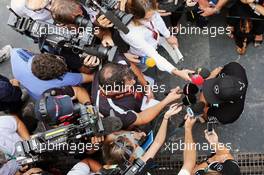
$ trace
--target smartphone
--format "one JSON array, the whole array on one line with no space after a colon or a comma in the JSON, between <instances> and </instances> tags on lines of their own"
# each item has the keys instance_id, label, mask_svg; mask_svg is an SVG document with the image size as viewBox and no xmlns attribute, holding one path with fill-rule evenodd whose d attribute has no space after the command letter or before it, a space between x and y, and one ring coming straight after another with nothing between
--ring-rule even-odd
<instances>
[{"instance_id":1,"label":"smartphone","mask_svg":"<svg viewBox=\"0 0 264 175\"><path fill-rule=\"evenodd\" d=\"M212 122L208 122L207 124L207 128L208 134L212 134L214 127L214 123Z\"/></svg>"},{"instance_id":2,"label":"smartphone","mask_svg":"<svg viewBox=\"0 0 264 175\"><path fill-rule=\"evenodd\" d=\"M154 136L153 131L150 131L146 137L145 142L144 140L143 144L141 144L142 149L145 151L151 146L154 140Z\"/></svg>"}]
</instances>

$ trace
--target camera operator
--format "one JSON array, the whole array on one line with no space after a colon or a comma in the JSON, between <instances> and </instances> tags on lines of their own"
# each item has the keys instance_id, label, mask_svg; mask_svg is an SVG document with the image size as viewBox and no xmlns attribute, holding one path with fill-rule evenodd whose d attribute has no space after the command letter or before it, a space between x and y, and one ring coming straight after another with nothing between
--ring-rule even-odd
<instances>
[{"instance_id":1,"label":"camera operator","mask_svg":"<svg viewBox=\"0 0 264 175\"><path fill-rule=\"evenodd\" d=\"M170 94L163 100L161 102L153 101L154 104L145 108L145 110L141 111L141 107L148 105L143 103L144 95L141 89L135 90L136 82L134 75L130 69L126 66L112 63L109 63L103 67L101 71L96 75L93 83L92 92L92 101L99 109L101 114L105 116L109 116L111 108L115 111L115 115L121 119L123 123L123 130L133 126L139 126L147 124L156 118L164 107L170 103L180 98L182 96L179 94L180 88L172 89Z\"/></svg>"},{"instance_id":2,"label":"camera operator","mask_svg":"<svg viewBox=\"0 0 264 175\"><path fill-rule=\"evenodd\" d=\"M92 9L82 5L83 4L76 2L78 1L66 0L57 0L53 2L50 8L54 21L59 24L73 27L74 26L78 27L75 23L76 18L80 16L84 17L84 18L89 20L97 26L88 30L94 31L93 35L94 34L101 39L102 39L102 43L105 47L108 46L113 46L114 44L112 40L110 31L109 30L103 28L114 26L113 25L104 15L99 16L98 12L93 10Z\"/></svg>"},{"instance_id":3,"label":"camera operator","mask_svg":"<svg viewBox=\"0 0 264 175\"><path fill-rule=\"evenodd\" d=\"M160 15L157 11L157 6L156 1L146 0L141 2L137 0L133 1L129 0L126 6L126 12L130 13L134 15L134 20L130 22L127 26L130 30L128 34L124 34L124 33L120 31L120 35L125 42L131 46L129 52L138 56L141 57L147 56L154 59L158 68L162 71L166 71L171 74L178 76L187 81L190 80L189 73L193 72L189 70L179 70L166 60L163 56L164 55L168 56L167 52L162 47L158 47L160 33L164 36L169 44L173 47L178 47L178 41L176 37L170 35L170 33ZM139 63L140 68L141 66L143 71L147 67Z\"/></svg>"},{"instance_id":4,"label":"camera operator","mask_svg":"<svg viewBox=\"0 0 264 175\"><path fill-rule=\"evenodd\" d=\"M11 63L13 74L29 92L31 96L35 99L39 99L44 92L49 89L59 87L70 86L74 86L79 85L83 83L90 83L93 79L93 75L91 75L80 73L72 73L68 72L67 66L63 58L55 55L47 54L39 54L35 55L27 50L21 49L13 49L11 53Z\"/></svg>"},{"instance_id":5,"label":"camera operator","mask_svg":"<svg viewBox=\"0 0 264 175\"><path fill-rule=\"evenodd\" d=\"M212 71L210 76L205 82L203 86L201 95L200 96L200 100L206 104L205 113L205 119L208 120L211 116L216 120L222 124L227 124L235 122L240 116L244 109L244 107L248 83L246 72L244 68L240 64L235 62L231 62L223 67L224 68L219 67Z\"/></svg>"},{"instance_id":6,"label":"camera operator","mask_svg":"<svg viewBox=\"0 0 264 175\"><path fill-rule=\"evenodd\" d=\"M57 24L63 26L68 27L70 31L77 32L75 31L82 32L91 32L91 35L95 35L98 37L93 44L98 44L102 43L105 47L109 46L113 46L114 44L111 37L111 33L106 29L100 27L92 26L86 26L88 27L81 26L87 29L84 30L79 28L75 23L76 18L81 16L88 20L90 20L97 25L102 26L96 22L97 12L90 8L84 6L77 1L67 0L57 0L52 2L49 8L51 12L53 18ZM62 48L58 49L48 45L47 45L41 48L42 52L46 52L62 56L65 58L66 62L70 69L76 72L89 73L93 72L95 67L91 68L87 66L84 66L82 62L83 58L81 57L80 52L75 51L71 48ZM103 19L102 25L106 23L104 17ZM96 58L96 62L100 63L100 59ZM103 41L99 41L100 38ZM98 18L102 19L101 17Z\"/></svg>"}]
</instances>

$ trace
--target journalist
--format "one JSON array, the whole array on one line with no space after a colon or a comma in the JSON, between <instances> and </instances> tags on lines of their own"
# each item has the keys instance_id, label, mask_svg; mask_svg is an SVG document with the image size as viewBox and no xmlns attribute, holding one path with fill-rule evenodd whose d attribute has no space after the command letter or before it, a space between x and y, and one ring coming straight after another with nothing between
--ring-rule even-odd
<instances>
[{"instance_id":1,"label":"journalist","mask_svg":"<svg viewBox=\"0 0 264 175\"><path fill-rule=\"evenodd\" d=\"M181 78L187 81L190 80L189 73L193 72L189 70L179 70L170 63L167 60L164 56L168 57L168 53L164 49L163 47L158 47L160 39L160 35L163 35L171 46L175 48L178 47L178 42L177 38L171 35L163 20L160 15L157 11L157 5L156 1L149 0L141 1L137 0L133 1L132 0L128 0L126 6L126 12L134 15L134 19L128 25L129 31L128 35L120 31L120 35L125 42L131 46L129 52L140 57L146 56L154 59L157 67L159 69L162 71L165 71L173 75L179 76ZM137 64L144 71L147 67L143 64Z\"/></svg>"},{"instance_id":2,"label":"journalist","mask_svg":"<svg viewBox=\"0 0 264 175\"><path fill-rule=\"evenodd\" d=\"M22 85L28 90L31 96L35 99L39 99L45 91L52 88L68 86L74 86L79 85L83 83L90 83L93 79L93 75L86 74L80 73L73 73L69 72L66 64L63 58L55 55L47 54L34 54L26 50L22 49L13 49L11 53L11 61L12 71L15 78L19 80Z\"/></svg>"},{"instance_id":3,"label":"journalist","mask_svg":"<svg viewBox=\"0 0 264 175\"><path fill-rule=\"evenodd\" d=\"M166 98L160 102L153 100L149 106L144 102L144 94L141 87L137 91L136 85L136 81L134 75L128 67L124 65L109 63L103 67L101 71L95 76L95 79L92 85L92 103L98 107L101 113L105 116L109 116L111 108L115 111L115 115L121 119L123 123L123 129L126 129L130 127L137 126L145 125L147 124L156 118L165 106L181 97L179 93L180 89L178 88L172 89L170 94ZM140 110L143 106L144 110Z\"/></svg>"},{"instance_id":4,"label":"journalist","mask_svg":"<svg viewBox=\"0 0 264 175\"><path fill-rule=\"evenodd\" d=\"M245 102L248 85L248 81L246 71L239 63L235 62L231 62L222 68L220 67L215 69L204 83L200 97L200 101L204 102L206 104L205 113L205 119L208 120L212 118L222 124L227 124L235 122L239 118L242 113L244 109Z\"/></svg>"}]
</instances>

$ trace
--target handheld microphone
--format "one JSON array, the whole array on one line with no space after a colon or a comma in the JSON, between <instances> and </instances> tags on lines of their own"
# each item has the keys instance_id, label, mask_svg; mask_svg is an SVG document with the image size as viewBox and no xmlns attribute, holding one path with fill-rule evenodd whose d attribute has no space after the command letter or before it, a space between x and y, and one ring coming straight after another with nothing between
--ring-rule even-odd
<instances>
[{"instance_id":1,"label":"handheld microphone","mask_svg":"<svg viewBox=\"0 0 264 175\"><path fill-rule=\"evenodd\" d=\"M207 79L210 75L211 73L208 69L204 68L199 68L195 71L200 75L201 75L203 79Z\"/></svg>"},{"instance_id":2,"label":"handheld microphone","mask_svg":"<svg viewBox=\"0 0 264 175\"><path fill-rule=\"evenodd\" d=\"M206 80L210 75L210 71L207 69L203 68L200 68L196 69L196 70L195 74L189 74L190 78L191 76L192 83L198 86L202 86L204 82L205 78Z\"/></svg>"},{"instance_id":3,"label":"handheld microphone","mask_svg":"<svg viewBox=\"0 0 264 175\"><path fill-rule=\"evenodd\" d=\"M192 75L194 74L192 74L190 75L192 83L198 86L202 86L204 82L204 80L202 76L197 74Z\"/></svg>"},{"instance_id":4,"label":"handheld microphone","mask_svg":"<svg viewBox=\"0 0 264 175\"><path fill-rule=\"evenodd\" d=\"M186 95L182 100L183 105L187 106L195 104L197 101L197 99L195 95Z\"/></svg>"},{"instance_id":5,"label":"handheld microphone","mask_svg":"<svg viewBox=\"0 0 264 175\"><path fill-rule=\"evenodd\" d=\"M199 88L194 84L193 83L189 83L185 85L183 89L183 94L188 95L194 95L198 93L199 92Z\"/></svg>"}]
</instances>

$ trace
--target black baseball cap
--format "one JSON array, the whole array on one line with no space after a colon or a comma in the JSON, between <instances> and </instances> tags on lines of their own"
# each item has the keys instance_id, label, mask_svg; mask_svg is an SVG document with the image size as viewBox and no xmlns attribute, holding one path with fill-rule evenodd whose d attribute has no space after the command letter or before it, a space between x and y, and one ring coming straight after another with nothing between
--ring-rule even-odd
<instances>
[{"instance_id":1,"label":"black baseball cap","mask_svg":"<svg viewBox=\"0 0 264 175\"><path fill-rule=\"evenodd\" d=\"M223 173L221 174L226 175L241 175L240 168L238 164L235 160L226 160L223 164Z\"/></svg>"},{"instance_id":2,"label":"black baseball cap","mask_svg":"<svg viewBox=\"0 0 264 175\"><path fill-rule=\"evenodd\" d=\"M35 109L35 114L37 119L41 121L54 123L58 121L61 117L70 116L72 115L74 110L73 103L71 97L70 97L66 95L62 95L64 96L52 96L44 97L40 100L36 102Z\"/></svg>"},{"instance_id":3,"label":"black baseball cap","mask_svg":"<svg viewBox=\"0 0 264 175\"><path fill-rule=\"evenodd\" d=\"M240 79L234 76L231 76L227 75L223 77L222 76L212 79L206 80L203 86L203 90L204 96L206 100L209 104L221 104L229 102L234 102L239 101L244 99L244 95L246 94L247 87L247 83L244 82Z\"/></svg>"},{"instance_id":4,"label":"black baseball cap","mask_svg":"<svg viewBox=\"0 0 264 175\"><path fill-rule=\"evenodd\" d=\"M199 170L194 174L197 175L205 175L209 174L208 171L208 170L212 170L218 172L222 175L241 175L240 168L237 162L234 160L228 159L230 160L227 160L223 163L217 162L213 162L209 165L207 169L201 170Z\"/></svg>"}]
</instances>

